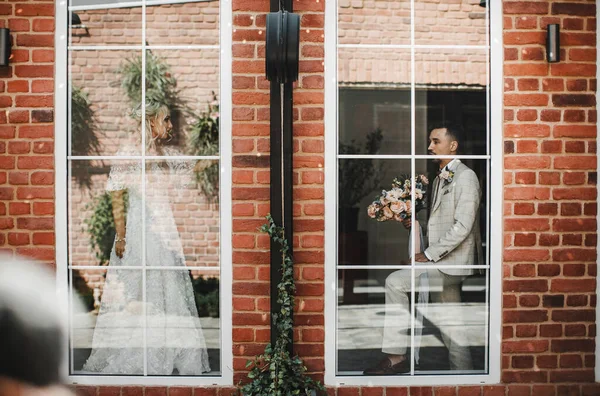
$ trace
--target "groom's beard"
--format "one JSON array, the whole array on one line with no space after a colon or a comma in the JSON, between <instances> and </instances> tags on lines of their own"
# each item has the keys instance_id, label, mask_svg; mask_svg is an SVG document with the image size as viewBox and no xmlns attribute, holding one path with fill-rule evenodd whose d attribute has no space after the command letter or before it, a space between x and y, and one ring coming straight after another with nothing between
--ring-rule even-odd
<instances>
[{"instance_id":1,"label":"groom's beard","mask_svg":"<svg viewBox=\"0 0 600 396\"><path fill-rule=\"evenodd\" d=\"M436 164L438 164L442 161L441 160L440 158L436 158L432 159L432 162ZM428 151L428 154L431 155L435 155L435 153L431 151Z\"/></svg>"}]
</instances>

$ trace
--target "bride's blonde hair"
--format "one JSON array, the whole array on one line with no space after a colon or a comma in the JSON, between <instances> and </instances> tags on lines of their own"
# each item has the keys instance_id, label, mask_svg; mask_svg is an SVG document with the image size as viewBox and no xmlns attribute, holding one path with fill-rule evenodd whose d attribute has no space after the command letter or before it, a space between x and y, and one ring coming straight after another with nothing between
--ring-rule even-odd
<instances>
[{"instance_id":1,"label":"bride's blonde hair","mask_svg":"<svg viewBox=\"0 0 600 396\"><path fill-rule=\"evenodd\" d=\"M157 138L153 137L151 121L154 121L169 114L169 110L167 106L158 102L152 101L147 101L145 105L145 130L146 150L156 150L157 146L156 144ZM138 131L141 131L142 123L142 108L141 104L132 111L132 116L138 123Z\"/></svg>"}]
</instances>

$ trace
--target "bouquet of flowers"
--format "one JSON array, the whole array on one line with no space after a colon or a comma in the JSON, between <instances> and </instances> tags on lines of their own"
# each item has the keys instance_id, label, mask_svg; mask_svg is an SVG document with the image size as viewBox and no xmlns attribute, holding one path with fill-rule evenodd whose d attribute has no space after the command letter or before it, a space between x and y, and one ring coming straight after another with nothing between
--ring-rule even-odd
<instances>
[{"instance_id":1,"label":"bouquet of flowers","mask_svg":"<svg viewBox=\"0 0 600 396\"><path fill-rule=\"evenodd\" d=\"M368 208L368 216L379 221L395 220L400 222L411 216L411 180L409 175L403 175L393 180L391 190L382 190L381 194ZM415 214L426 206L426 192L429 181L425 175L420 174L415 176Z\"/></svg>"}]
</instances>

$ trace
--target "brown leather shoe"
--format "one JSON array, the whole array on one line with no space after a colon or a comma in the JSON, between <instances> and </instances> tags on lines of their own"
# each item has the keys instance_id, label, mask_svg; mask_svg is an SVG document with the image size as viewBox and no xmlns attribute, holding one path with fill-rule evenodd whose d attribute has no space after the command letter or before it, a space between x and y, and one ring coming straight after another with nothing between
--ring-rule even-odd
<instances>
[{"instance_id":1,"label":"brown leather shoe","mask_svg":"<svg viewBox=\"0 0 600 396\"><path fill-rule=\"evenodd\" d=\"M402 361L396 364L392 364L391 359L387 358L382 359L377 366L364 370L363 374L372 376L379 375L393 375L404 374L410 372L410 362L408 358L406 358Z\"/></svg>"}]
</instances>

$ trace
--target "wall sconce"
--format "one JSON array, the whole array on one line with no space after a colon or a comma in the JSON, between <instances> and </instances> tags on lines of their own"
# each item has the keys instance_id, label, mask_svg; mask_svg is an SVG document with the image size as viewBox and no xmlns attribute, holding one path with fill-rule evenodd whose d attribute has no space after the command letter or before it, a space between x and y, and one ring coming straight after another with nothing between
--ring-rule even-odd
<instances>
[{"instance_id":1,"label":"wall sconce","mask_svg":"<svg viewBox=\"0 0 600 396\"><path fill-rule=\"evenodd\" d=\"M547 27L546 48L547 60L548 63L553 63L560 62L560 31L559 24L548 24Z\"/></svg>"},{"instance_id":2,"label":"wall sconce","mask_svg":"<svg viewBox=\"0 0 600 396\"><path fill-rule=\"evenodd\" d=\"M9 65L9 61L11 54L11 45L10 30L7 28L0 28L0 67L5 67Z\"/></svg>"}]
</instances>

